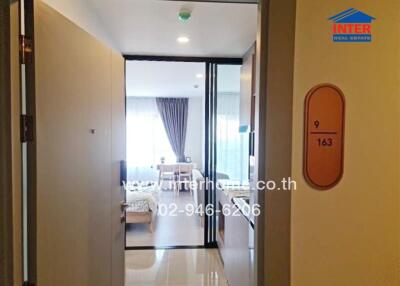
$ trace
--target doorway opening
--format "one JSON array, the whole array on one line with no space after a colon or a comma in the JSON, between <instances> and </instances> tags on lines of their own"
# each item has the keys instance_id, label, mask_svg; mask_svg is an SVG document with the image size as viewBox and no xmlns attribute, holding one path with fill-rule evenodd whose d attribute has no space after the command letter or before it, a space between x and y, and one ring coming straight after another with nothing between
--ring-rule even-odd
<instances>
[{"instance_id":1,"label":"doorway opening","mask_svg":"<svg viewBox=\"0 0 400 286\"><path fill-rule=\"evenodd\" d=\"M126 250L169 248L188 248L217 247L218 209L219 195L216 188L223 182L248 182L248 139L239 132L240 118L240 102L241 58L220 58L216 59L184 58L126 56L126 148L127 181L125 185L126 209Z\"/></svg>"},{"instance_id":2,"label":"doorway opening","mask_svg":"<svg viewBox=\"0 0 400 286\"><path fill-rule=\"evenodd\" d=\"M177 19L160 17L154 25L158 30L171 29L162 35L147 38L138 42L126 41L125 64L126 93L127 179L130 185L126 193L126 258L126 286L156 281L147 275L153 271L169 273L165 279L171 284L193 285L192 277L209 285L251 285L255 275L254 258L254 220L242 216L222 215L224 209L238 210L237 204L233 200L233 196L244 198L247 205L251 204L249 184L251 158L254 154L254 138L255 50L257 5L217 3L192 3L193 18L184 23ZM170 107L183 115L181 106L187 105L186 135L183 153L177 146L181 140L170 136L174 128L170 126L170 120L179 125L182 118L173 120L177 114L164 118ZM131 207L140 192L153 201L152 212L150 206L137 212ZM191 107L196 100L200 106L195 113L201 112L194 135L189 118L196 118ZM204 262L209 263L209 267L201 274L189 267L198 267ZM181 10L182 5L174 1L163 4L174 6ZM240 260L231 252L234 247L241 255ZM220 9L224 16L220 19L215 10ZM174 274L174 266L185 269ZM154 131L150 134L141 137L138 133L147 134L149 129ZM188 165L190 169L182 171L182 167ZM141 25L132 25L133 29L138 29ZM146 27L147 34L151 34L150 29ZM181 178L181 172L188 177ZM206 183L199 186L199 180ZM182 184L181 179L190 183ZM140 118L144 112L148 115Z\"/></svg>"},{"instance_id":3,"label":"doorway opening","mask_svg":"<svg viewBox=\"0 0 400 286\"><path fill-rule=\"evenodd\" d=\"M205 64L200 62L149 61L127 60L126 65L126 133L127 175L126 202L129 206L126 210L126 249L181 247L202 247L204 243L204 218L200 210L203 204L204 192L199 185L204 178L205 119Z\"/></svg>"}]
</instances>

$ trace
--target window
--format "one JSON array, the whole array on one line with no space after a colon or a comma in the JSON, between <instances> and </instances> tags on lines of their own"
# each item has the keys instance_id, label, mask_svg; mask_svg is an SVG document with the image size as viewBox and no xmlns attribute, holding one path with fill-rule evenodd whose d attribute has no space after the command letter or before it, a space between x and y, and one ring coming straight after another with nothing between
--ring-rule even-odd
<instances>
[{"instance_id":1,"label":"window","mask_svg":"<svg viewBox=\"0 0 400 286\"><path fill-rule=\"evenodd\" d=\"M126 130L127 142L127 156L128 180L156 180L157 176L157 170L156 166L161 162L161 157L165 157L165 162L170 163L176 162L176 158L170 144L157 108L155 98L127 97L127 126Z\"/></svg>"}]
</instances>

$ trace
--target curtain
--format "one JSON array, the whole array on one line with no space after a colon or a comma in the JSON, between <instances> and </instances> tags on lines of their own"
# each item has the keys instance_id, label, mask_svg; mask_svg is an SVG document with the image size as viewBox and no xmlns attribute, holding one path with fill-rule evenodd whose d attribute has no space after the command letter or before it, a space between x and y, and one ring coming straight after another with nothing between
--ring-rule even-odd
<instances>
[{"instance_id":1,"label":"curtain","mask_svg":"<svg viewBox=\"0 0 400 286\"><path fill-rule=\"evenodd\" d=\"M163 124L171 146L176 156L178 162L185 162L185 151L186 131L187 127L188 107L188 98L156 98L157 106L162 119Z\"/></svg>"},{"instance_id":2,"label":"curtain","mask_svg":"<svg viewBox=\"0 0 400 286\"><path fill-rule=\"evenodd\" d=\"M127 122L126 126L127 144L127 158L128 180L133 181L152 181L158 179L158 172L156 167L164 156L166 162L171 163L176 161L175 155L172 149L165 131L160 114L159 114L155 98L128 97L126 107L127 111L126 118Z\"/></svg>"},{"instance_id":3,"label":"curtain","mask_svg":"<svg viewBox=\"0 0 400 286\"><path fill-rule=\"evenodd\" d=\"M240 93L228 92L230 93L218 93L217 98L216 133L217 156L216 169L218 173L227 175L231 179L243 182L247 180L248 166L248 134L244 135L239 133Z\"/></svg>"}]
</instances>

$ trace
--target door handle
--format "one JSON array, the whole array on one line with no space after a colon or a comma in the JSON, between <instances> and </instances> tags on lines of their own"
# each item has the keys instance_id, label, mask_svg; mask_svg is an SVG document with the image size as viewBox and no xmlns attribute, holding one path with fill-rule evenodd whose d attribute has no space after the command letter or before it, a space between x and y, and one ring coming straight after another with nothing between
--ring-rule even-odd
<instances>
[{"instance_id":1,"label":"door handle","mask_svg":"<svg viewBox=\"0 0 400 286\"><path fill-rule=\"evenodd\" d=\"M125 212L125 211L129 206L130 205L126 202L122 201L120 205L121 209L121 212Z\"/></svg>"}]
</instances>

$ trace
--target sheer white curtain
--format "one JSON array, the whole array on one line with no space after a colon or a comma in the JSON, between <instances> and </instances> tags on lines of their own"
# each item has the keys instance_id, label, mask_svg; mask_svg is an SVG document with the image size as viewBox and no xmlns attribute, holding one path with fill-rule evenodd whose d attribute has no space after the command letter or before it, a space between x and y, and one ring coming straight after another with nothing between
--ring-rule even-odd
<instances>
[{"instance_id":1,"label":"sheer white curtain","mask_svg":"<svg viewBox=\"0 0 400 286\"><path fill-rule=\"evenodd\" d=\"M156 180L158 177L158 172L156 167L160 162L161 157L165 158L166 162L175 162L176 158L168 140L156 103L155 98L127 97L127 104L126 125L127 145L127 156L128 180L135 181L135 180L148 181Z\"/></svg>"},{"instance_id":2,"label":"sheer white curtain","mask_svg":"<svg viewBox=\"0 0 400 286\"><path fill-rule=\"evenodd\" d=\"M216 130L217 158L217 172L228 175L230 179L243 181L247 179L248 165L248 145L246 140L246 136L240 134L239 131L240 93L218 93L217 98L217 126Z\"/></svg>"}]
</instances>

